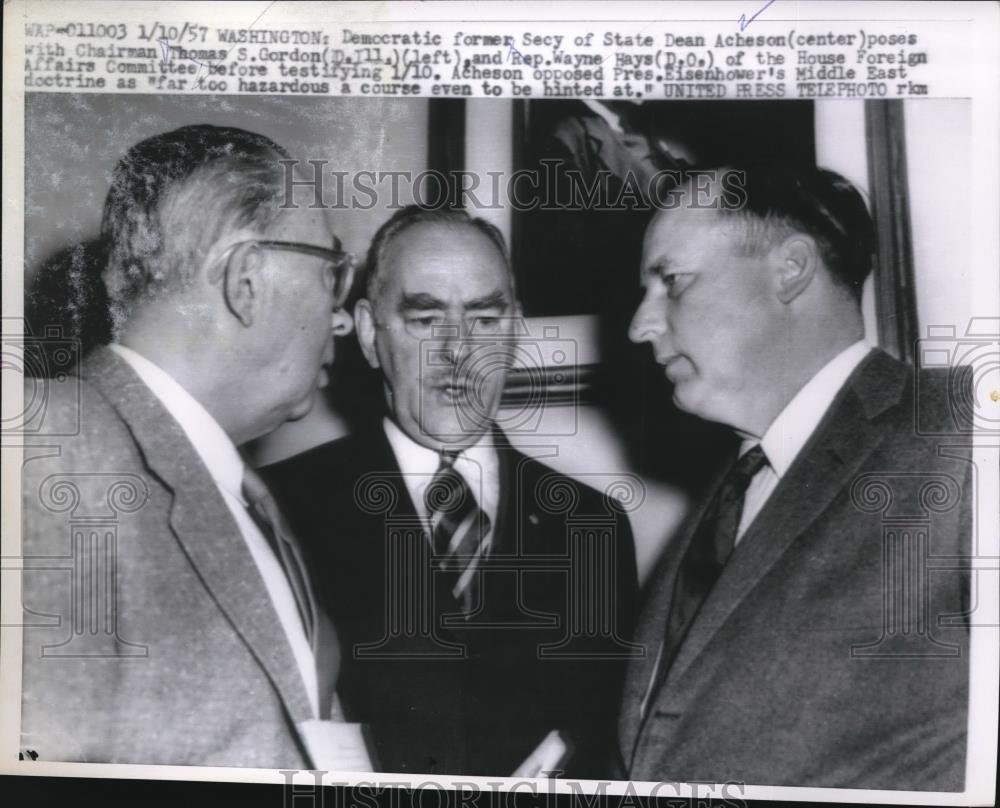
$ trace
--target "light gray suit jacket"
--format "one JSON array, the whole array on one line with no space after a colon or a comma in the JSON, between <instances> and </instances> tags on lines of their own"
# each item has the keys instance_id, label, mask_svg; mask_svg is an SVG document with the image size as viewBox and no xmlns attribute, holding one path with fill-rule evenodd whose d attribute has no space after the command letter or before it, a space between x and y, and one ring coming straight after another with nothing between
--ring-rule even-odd
<instances>
[{"instance_id":1,"label":"light gray suit jacket","mask_svg":"<svg viewBox=\"0 0 1000 808\"><path fill-rule=\"evenodd\" d=\"M968 685L968 560L970 540L971 465L968 449L944 447L971 443L968 437L921 436L918 431L955 433L943 377L922 374L917 382L905 366L881 352L873 352L854 373L816 431L737 546L681 646L665 681L653 691L644 715L640 707L652 675L679 564L702 513L700 508L672 543L653 578L636 635L648 653L629 668L619 734L621 758L632 780L707 781L796 786L936 790L961 790L964 779Z\"/></svg>"},{"instance_id":2,"label":"light gray suit jacket","mask_svg":"<svg viewBox=\"0 0 1000 808\"><path fill-rule=\"evenodd\" d=\"M237 525L202 461L181 429L130 367L110 350L99 349L84 363L79 383L54 385L40 426L26 448L23 469L23 603L26 610L23 653L22 746L43 760L96 762L305 768L310 763L295 724L310 717L309 701L289 645L261 577Z\"/></svg>"}]
</instances>

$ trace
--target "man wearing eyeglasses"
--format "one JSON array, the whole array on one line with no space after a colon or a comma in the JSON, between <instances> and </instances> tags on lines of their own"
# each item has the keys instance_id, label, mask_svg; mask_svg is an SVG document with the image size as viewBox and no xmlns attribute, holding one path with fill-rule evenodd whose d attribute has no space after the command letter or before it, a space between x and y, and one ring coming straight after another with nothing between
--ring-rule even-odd
<instances>
[{"instance_id":1,"label":"man wearing eyeglasses","mask_svg":"<svg viewBox=\"0 0 1000 808\"><path fill-rule=\"evenodd\" d=\"M109 254L102 274L111 304L113 343L88 355L71 396L52 395L39 432L54 449L27 448L24 463L23 596L26 615L54 615L59 621L26 619L23 654L22 745L35 760L364 770L369 765L358 728L341 721L334 690L339 667L338 643L331 622L319 609L303 567L298 544L257 474L245 466L238 447L309 411L333 354L332 336L350 331L350 317L342 309L353 271L323 210L283 206L285 151L264 136L233 128L196 125L152 137L131 148L114 170L103 214L102 235Z\"/></svg>"},{"instance_id":2,"label":"man wearing eyeglasses","mask_svg":"<svg viewBox=\"0 0 1000 808\"><path fill-rule=\"evenodd\" d=\"M382 376L386 411L350 435L263 470L306 546L313 572L335 622L344 653L340 692L347 718L367 724L378 769L383 771L505 776L560 771L573 776L604 777L625 661L635 649L628 642L636 590L634 548L627 518L613 500L514 450L505 436L500 405L521 320L503 238L493 226L458 211L429 211L414 207L401 210L379 229L369 251L366 294L354 310L364 357Z\"/></svg>"}]
</instances>

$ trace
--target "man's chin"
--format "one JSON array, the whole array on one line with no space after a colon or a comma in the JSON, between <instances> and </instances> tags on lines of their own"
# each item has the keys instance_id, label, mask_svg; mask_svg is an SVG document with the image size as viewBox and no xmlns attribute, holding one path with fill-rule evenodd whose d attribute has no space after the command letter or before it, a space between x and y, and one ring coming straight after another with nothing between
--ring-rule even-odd
<instances>
[{"instance_id":1,"label":"man's chin","mask_svg":"<svg viewBox=\"0 0 1000 808\"><path fill-rule=\"evenodd\" d=\"M422 431L432 446L445 446L459 450L476 443L490 427L490 422L470 419L463 419L459 422L448 418L447 420L426 424Z\"/></svg>"},{"instance_id":2,"label":"man's chin","mask_svg":"<svg viewBox=\"0 0 1000 808\"><path fill-rule=\"evenodd\" d=\"M678 409L705 421L722 424L735 428L734 412L725 399L707 394L704 386L689 383L676 385L673 394L673 402Z\"/></svg>"},{"instance_id":3,"label":"man's chin","mask_svg":"<svg viewBox=\"0 0 1000 808\"><path fill-rule=\"evenodd\" d=\"M675 406L682 411L702 418L706 417L701 411L703 408L694 390L693 392L691 383L685 380L674 382L672 399Z\"/></svg>"},{"instance_id":4,"label":"man's chin","mask_svg":"<svg viewBox=\"0 0 1000 808\"><path fill-rule=\"evenodd\" d=\"M297 421L302 419L312 411L314 404L314 397L311 392L308 397L304 399L295 405L290 412L286 420L289 421Z\"/></svg>"}]
</instances>

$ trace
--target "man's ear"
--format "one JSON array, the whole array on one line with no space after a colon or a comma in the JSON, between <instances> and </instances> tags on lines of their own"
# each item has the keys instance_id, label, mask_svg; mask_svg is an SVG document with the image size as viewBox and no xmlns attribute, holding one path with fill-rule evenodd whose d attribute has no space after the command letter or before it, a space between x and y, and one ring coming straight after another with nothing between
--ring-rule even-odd
<instances>
[{"instance_id":1,"label":"man's ear","mask_svg":"<svg viewBox=\"0 0 1000 808\"><path fill-rule=\"evenodd\" d=\"M772 265L775 271L778 299L783 303L790 303L800 295L811 283L818 269L821 258L815 241L809 236L796 233L787 238L771 252Z\"/></svg>"},{"instance_id":2,"label":"man's ear","mask_svg":"<svg viewBox=\"0 0 1000 808\"><path fill-rule=\"evenodd\" d=\"M337 337L342 337L351 333L354 328L354 322L351 314L347 309L341 308L332 311L332 333Z\"/></svg>"},{"instance_id":3,"label":"man's ear","mask_svg":"<svg viewBox=\"0 0 1000 808\"><path fill-rule=\"evenodd\" d=\"M261 303L262 285L261 271L263 267L263 259L261 251L254 244L243 244L233 250L225 266L223 288L226 305L236 318L246 327L251 326Z\"/></svg>"},{"instance_id":4,"label":"man's ear","mask_svg":"<svg viewBox=\"0 0 1000 808\"><path fill-rule=\"evenodd\" d=\"M354 310L354 319L358 340L363 353L370 366L375 369L380 367L375 344L376 339L376 325L370 301L363 297L356 304Z\"/></svg>"}]
</instances>

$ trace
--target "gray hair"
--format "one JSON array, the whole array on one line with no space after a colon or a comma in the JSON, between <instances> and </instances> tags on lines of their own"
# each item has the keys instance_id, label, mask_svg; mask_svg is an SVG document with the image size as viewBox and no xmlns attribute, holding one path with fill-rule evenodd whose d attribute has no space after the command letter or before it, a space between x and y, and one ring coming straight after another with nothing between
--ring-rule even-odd
<instances>
[{"instance_id":1,"label":"gray hair","mask_svg":"<svg viewBox=\"0 0 1000 808\"><path fill-rule=\"evenodd\" d=\"M484 219L470 216L466 211L458 209L430 209L415 205L409 205L398 211L379 228L371 242L366 263L366 296L371 301L379 290L380 272L385 252L392 241L407 230L420 224L433 223L462 227L467 227L480 232L487 237L500 253L511 276L511 287L514 288L514 280L506 245L503 235L498 228Z\"/></svg>"},{"instance_id":2,"label":"gray hair","mask_svg":"<svg viewBox=\"0 0 1000 808\"><path fill-rule=\"evenodd\" d=\"M115 168L104 207L101 232L108 256L103 275L109 298L113 331L118 333L137 304L189 283L213 244L228 230L249 227L264 233L285 211L281 206L285 174L279 161L290 155L267 137L240 129L202 125L187 126L146 139L132 147Z\"/></svg>"},{"instance_id":3,"label":"gray hair","mask_svg":"<svg viewBox=\"0 0 1000 808\"><path fill-rule=\"evenodd\" d=\"M738 204L724 204L717 208L720 216L733 222L742 229L744 251L749 255L761 255L782 239L794 233L803 233L813 238L831 277L860 301L865 280L872 268L876 244L874 224L859 190L839 173L819 167L797 166L762 161L731 166L721 169L722 185Z\"/></svg>"}]
</instances>

